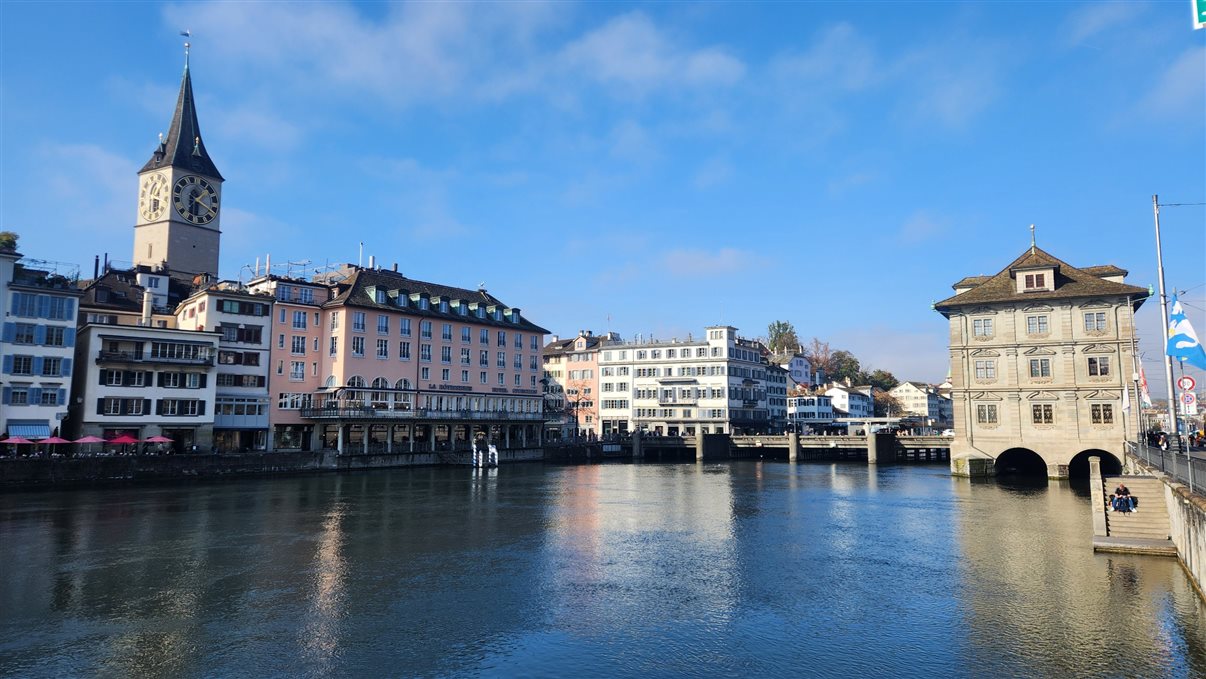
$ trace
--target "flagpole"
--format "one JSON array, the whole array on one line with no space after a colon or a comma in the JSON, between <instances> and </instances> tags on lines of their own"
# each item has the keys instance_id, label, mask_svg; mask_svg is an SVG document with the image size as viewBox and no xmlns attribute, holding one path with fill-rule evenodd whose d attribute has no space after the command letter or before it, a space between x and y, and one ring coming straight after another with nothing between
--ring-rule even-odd
<instances>
[{"instance_id":1,"label":"flagpole","mask_svg":"<svg viewBox=\"0 0 1206 679\"><path fill-rule=\"evenodd\" d=\"M1160 307L1162 318L1162 326L1163 346L1167 348L1169 337L1169 320L1162 254L1160 230L1158 195L1153 194L1153 210L1154 214ZM1161 352L1164 356L1164 364L1166 377L1167 403L1170 420L1170 436L1176 443L1170 442L1170 447L1174 445L1178 451L1180 446L1179 428L1176 413L1176 404L1173 381L1172 360L1166 349Z\"/></svg>"}]
</instances>

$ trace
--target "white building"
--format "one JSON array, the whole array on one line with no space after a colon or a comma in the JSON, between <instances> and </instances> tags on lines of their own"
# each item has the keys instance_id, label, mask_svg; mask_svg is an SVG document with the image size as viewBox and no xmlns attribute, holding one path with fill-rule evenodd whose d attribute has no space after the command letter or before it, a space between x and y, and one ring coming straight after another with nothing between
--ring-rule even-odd
<instances>
[{"instance_id":1,"label":"white building","mask_svg":"<svg viewBox=\"0 0 1206 679\"><path fill-rule=\"evenodd\" d=\"M813 384L814 377L811 364L803 354L797 353L793 354L778 354L770 362L786 369L792 383L798 388L809 389Z\"/></svg>"},{"instance_id":2,"label":"white building","mask_svg":"<svg viewBox=\"0 0 1206 679\"><path fill-rule=\"evenodd\" d=\"M938 387L924 383L907 381L899 384L889 391L901 406L901 414L915 416L922 419L924 426L933 427L949 427L951 410L950 399L941 394Z\"/></svg>"},{"instance_id":3,"label":"white building","mask_svg":"<svg viewBox=\"0 0 1206 679\"><path fill-rule=\"evenodd\" d=\"M34 440L48 437L59 432L61 421L67 417L74 356L75 327L81 293L75 285L79 273L75 266L25 260L15 251L0 252L0 294L3 323L0 340L0 433Z\"/></svg>"},{"instance_id":4,"label":"white building","mask_svg":"<svg viewBox=\"0 0 1206 679\"><path fill-rule=\"evenodd\" d=\"M832 399L829 395L810 395L794 396L787 399L788 403L788 416L789 422L797 432L820 431L831 426L835 417Z\"/></svg>"},{"instance_id":5,"label":"white building","mask_svg":"<svg viewBox=\"0 0 1206 679\"><path fill-rule=\"evenodd\" d=\"M758 343L737 337L737 329L729 326L707 327L705 340L630 342L604 347L600 361L600 416L603 434L630 432L639 429L670 436L704 433L764 433L771 428L767 389L767 365Z\"/></svg>"},{"instance_id":6,"label":"white building","mask_svg":"<svg viewBox=\"0 0 1206 679\"><path fill-rule=\"evenodd\" d=\"M832 399L832 406L836 417L872 417L874 413L874 403L871 387L856 387L833 383L825 390L824 394Z\"/></svg>"},{"instance_id":7,"label":"white building","mask_svg":"<svg viewBox=\"0 0 1206 679\"><path fill-rule=\"evenodd\" d=\"M196 447L208 451L212 443L213 404L215 391L213 368L219 337L217 332L200 332L157 327L87 323L78 329L75 354L78 367L72 385L75 402L71 409L70 428L74 436L99 436L108 440L126 434L142 440L160 434L173 440L178 451Z\"/></svg>"},{"instance_id":8,"label":"white building","mask_svg":"<svg viewBox=\"0 0 1206 679\"><path fill-rule=\"evenodd\" d=\"M788 424L788 397L790 377L788 369L779 365L772 364L767 366L766 375L766 383L767 403L770 421L771 432L782 432Z\"/></svg>"},{"instance_id":9,"label":"white building","mask_svg":"<svg viewBox=\"0 0 1206 679\"><path fill-rule=\"evenodd\" d=\"M270 293L254 294L232 283L223 283L197 292L180 303L176 312L178 328L189 330L211 330L219 333L221 338L217 354L216 385L214 416L214 445L221 451L265 450L268 445L270 399L268 388L272 334L271 322L275 298Z\"/></svg>"}]
</instances>

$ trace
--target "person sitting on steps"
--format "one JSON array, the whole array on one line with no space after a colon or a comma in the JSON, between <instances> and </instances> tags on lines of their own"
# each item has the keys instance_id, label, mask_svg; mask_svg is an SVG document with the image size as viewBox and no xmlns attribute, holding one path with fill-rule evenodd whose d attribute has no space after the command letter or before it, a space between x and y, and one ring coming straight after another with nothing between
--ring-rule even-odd
<instances>
[{"instance_id":1,"label":"person sitting on steps","mask_svg":"<svg viewBox=\"0 0 1206 679\"><path fill-rule=\"evenodd\" d=\"M1137 507L1138 501L1137 497L1132 496L1129 490L1124 483L1120 482L1114 492L1114 505L1115 511L1128 512L1137 512Z\"/></svg>"}]
</instances>

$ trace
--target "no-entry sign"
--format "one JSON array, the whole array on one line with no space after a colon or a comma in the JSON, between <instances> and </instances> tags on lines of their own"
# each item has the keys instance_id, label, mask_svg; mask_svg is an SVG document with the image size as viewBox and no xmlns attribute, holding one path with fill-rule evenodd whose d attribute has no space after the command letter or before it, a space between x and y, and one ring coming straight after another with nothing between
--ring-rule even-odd
<instances>
[{"instance_id":1,"label":"no-entry sign","mask_svg":"<svg viewBox=\"0 0 1206 679\"><path fill-rule=\"evenodd\" d=\"M1182 376L1177 381L1177 386L1183 391L1193 391L1196 385L1196 381L1190 376Z\"/></svg>"}]
</instances>

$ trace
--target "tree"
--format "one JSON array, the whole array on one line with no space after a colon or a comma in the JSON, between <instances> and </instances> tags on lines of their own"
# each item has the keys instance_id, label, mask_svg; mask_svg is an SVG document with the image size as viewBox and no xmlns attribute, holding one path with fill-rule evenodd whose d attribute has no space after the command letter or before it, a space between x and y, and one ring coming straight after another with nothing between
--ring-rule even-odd
<instances>
[{"instance_id":1,"label":"tree","mask_svg":"<svg viewBox=\"0 0 1206 679\"><path fill-rule=\"evenodd\" d=\"M863 380L860 380L860 383L870 384L885 392L890 390L900 384L899 380L890 372L881 369L877 369L869 374L865 375Z\"/></svg>"},{"instance_id":2,"label":"tree","mask_svg":"<svg viewBox=\"0 0 1206 679\"><path fill-rule=\"evenodd\" d=\"M861 376L861 368L858 359L849 352L844 350L838 350L833 352L830 358L831 370L827 371L832 380L843 380L848 379L852 382L858 382Z\"/></svg>"},{"instance_id":3,"label":"tree","mask_svg":"<svg viewBox=\"0 0 1206 679\"><path fill-rule=\"evenodd\" d=\"M874 390L873 394L874 406L874 415L877 417L892 417L901 413L902 409L898 400L893 396L885 391Z\"/></svg>"},{"instance_id":4,"label":"tree","mask_svg":"<svg viewBox=\"0 0 1206 679\"><path fill-rule=\"evenodd\" d=\"M805 356L811 365L814 374L821 372L827 377L832 373L832 352L828 342L823 342L815 336L804 350Z\"/></svg>"},{"instance_id":5,"label":"tree","mask_svg":"<svg viewBox=\"0 0 1206 679\"><path fill-rule=\"evenodd\" d=\"M19 238L19 234L11 231L0 231L0 250L9 250L14 251L17 249L17 245Z\"/></svg>"},{"instance_id":6,"label":"tree","mask_svg":"<svg viewBox=\"0 0 1206 679\"><path fill-rule=\"evenodd\" d=\"M772 353L781 353L794 352L800 344L799 339L793 325L789 322L776 320L768 326L768 347Z\"/></svg>"}]
</instances>

